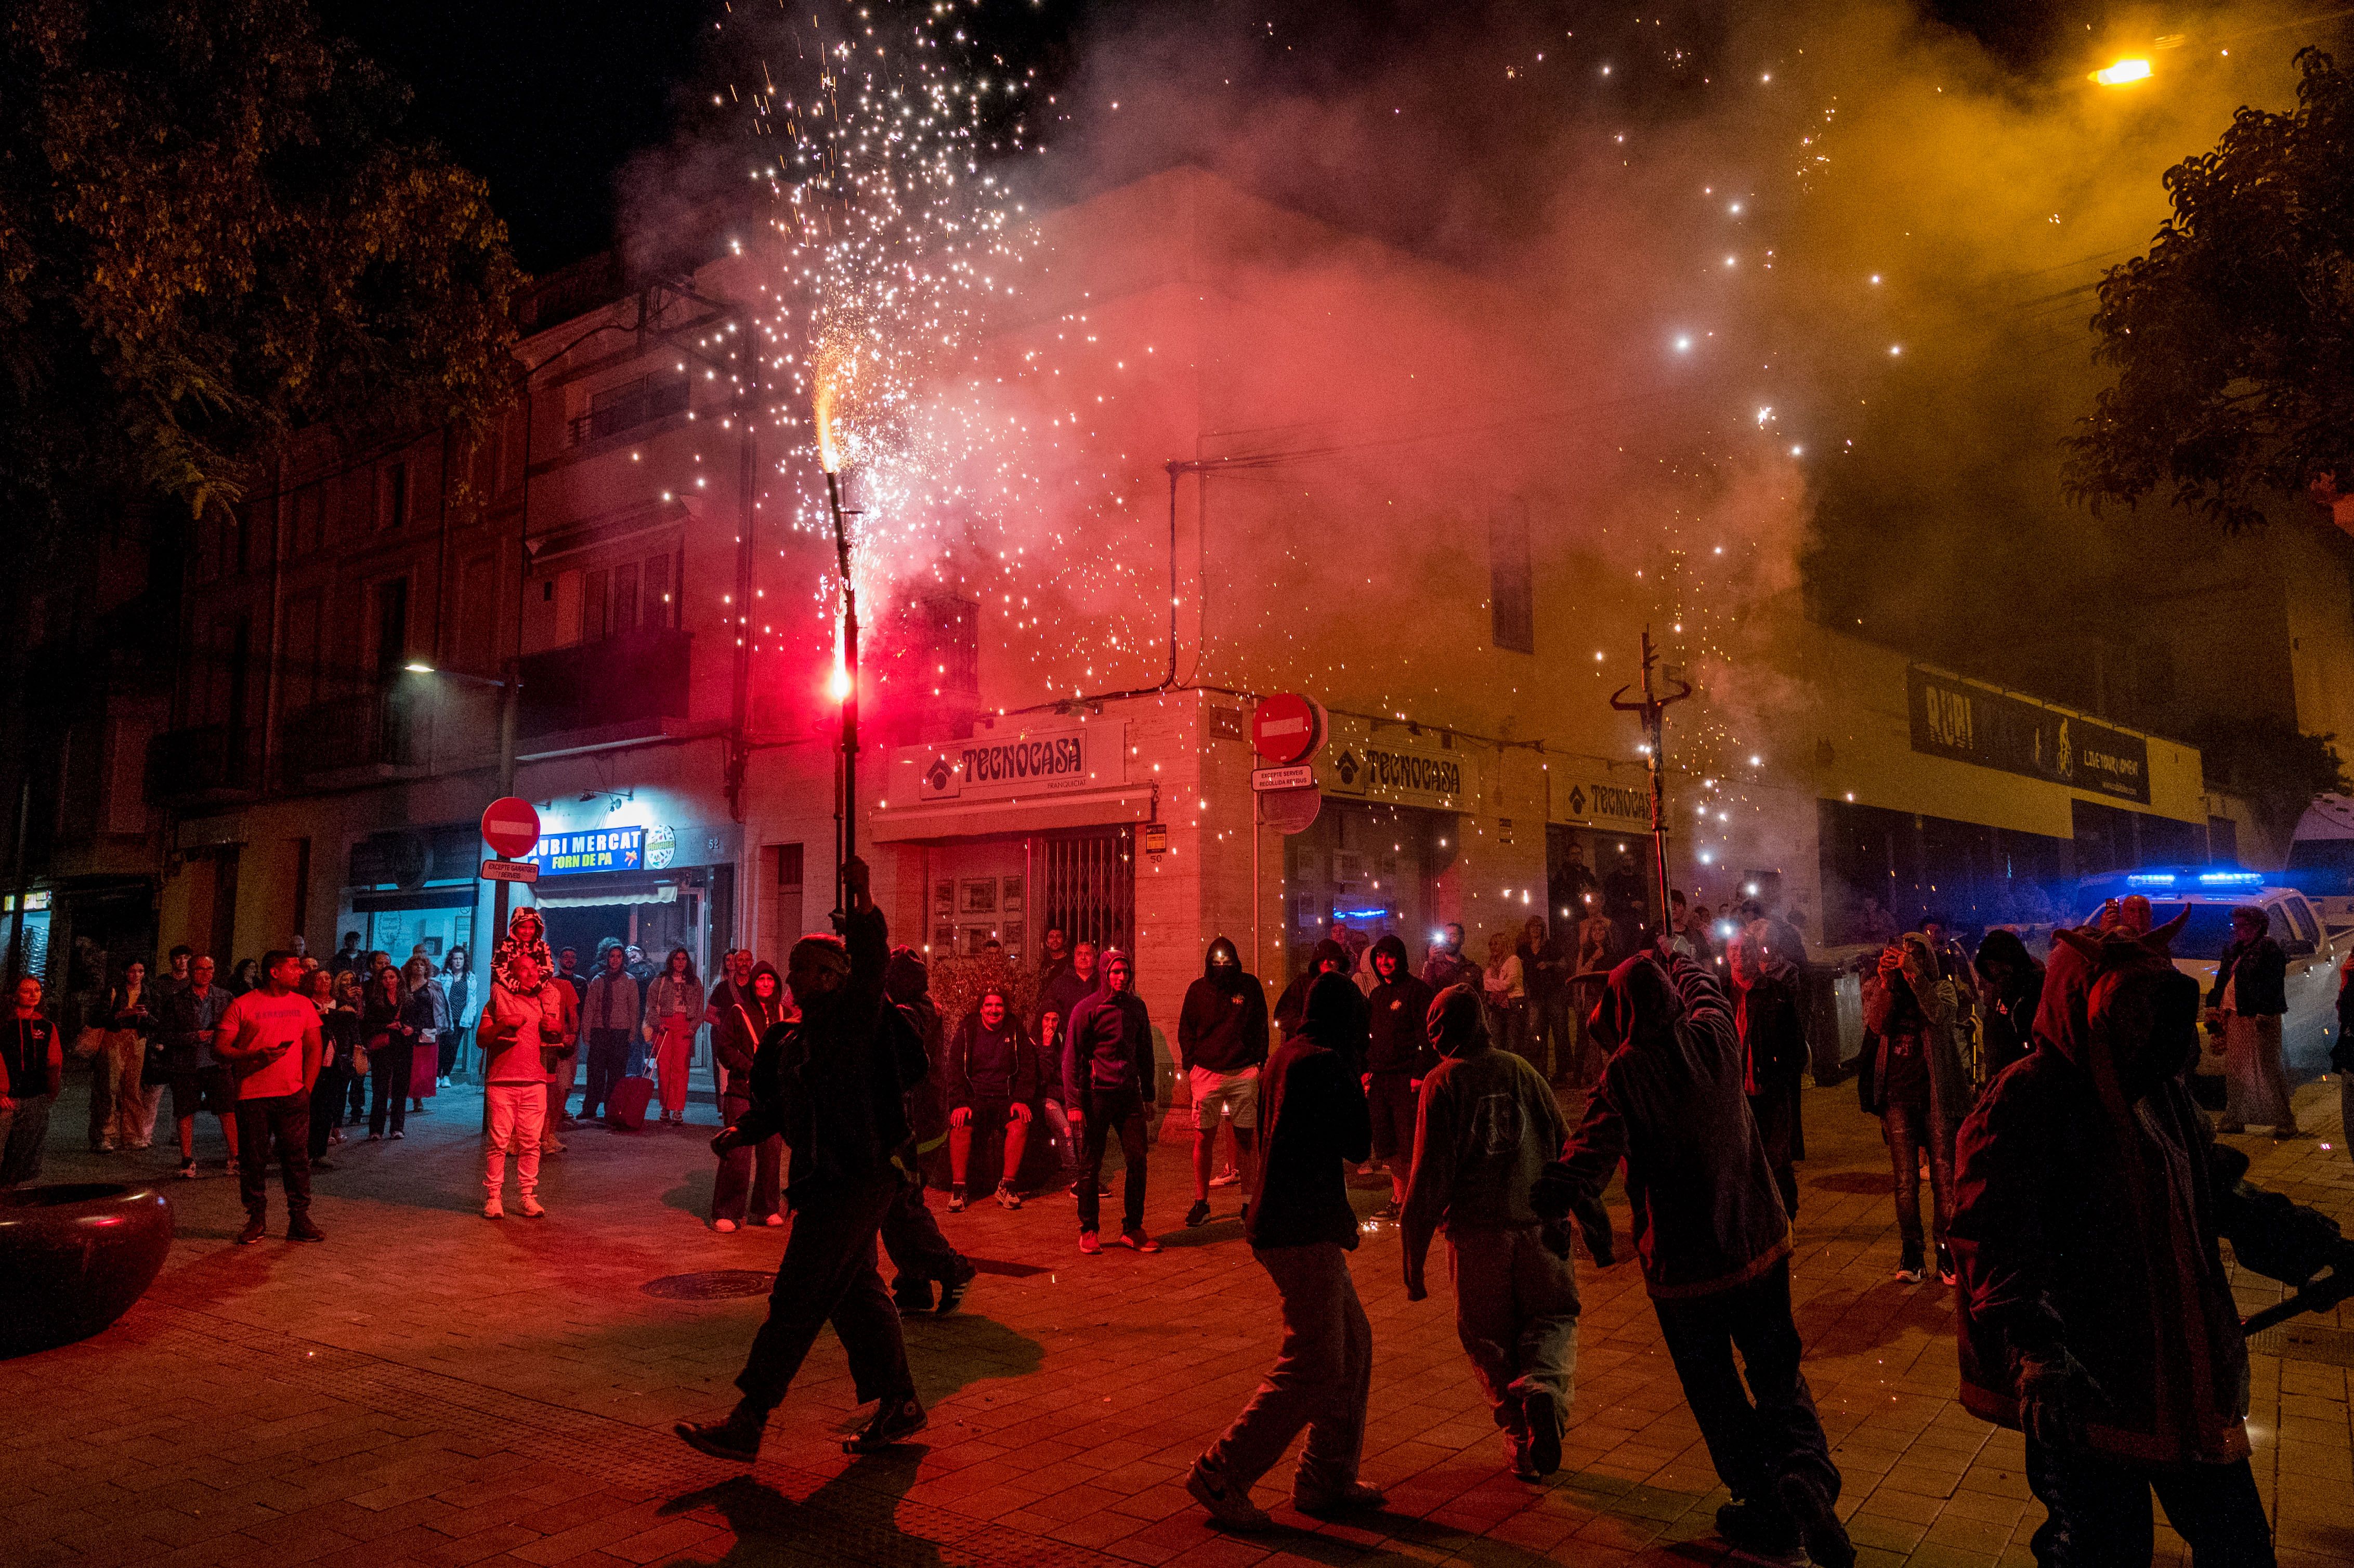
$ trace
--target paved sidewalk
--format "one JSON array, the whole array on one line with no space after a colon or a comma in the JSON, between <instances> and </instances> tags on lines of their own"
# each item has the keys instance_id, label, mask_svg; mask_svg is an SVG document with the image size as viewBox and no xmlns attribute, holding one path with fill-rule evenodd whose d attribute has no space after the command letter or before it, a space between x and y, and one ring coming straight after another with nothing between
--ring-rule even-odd
<instances>
[{"instance_id":1,"label":"paved sidewalk","mask_svg":"<svg viewBox=\"0 0 2354 1568\"><path fill-rule=\"evenodd\" d=\"M1240 1240L1234 1188L1214 1194L1218 1220L1190 1233L1176 1224L1190 1198L1181 1150L1155 1148L1149 1218L1170 1245L1161 1256L1078 1256L1068 1196L941 1217L951 1237L985 1268L960 1315L908 1322L910 1358L933 1418L923 1446L852 1461L838 1445L858 1425L840 1347L824 1337L750 1474L694 1456L668 1434L673 1420L720 1413L764 1302L757 1294L686 1300L648 1292L653 1282L722 1273L657 1289L761 1287L726 1272L773 1270L783 1232L716 1235L701 1223L713 1181L705 1126L628 1135L583 1127L548 1164L546 1221L481 1219L476 1096L446 1090L400 1143L346 1144L317 1185L326 1246L267 1244L237 1248L238 1197L215 1157L196 1183L166 1181L180 1229L163 1278L122 1322L88 1343L0 1364L1 1563L192 1567L311 1563L382 1568L722 1562L811 1565L1400 1563L1468 1561L1491 1568L1717 1561L1712 1514L1723 1498L1680 1394L1633 1265L1582 1272L1581 1361L1563 1473L1542 1487L1514 1482L1453 1332L1450 1292L1405 1302L1394 1228L1371 1224L1352 1264L1377 1343L1366 1478L1389 1489L1390 1510L1359 1526L1320 1525L1277 1506L1283 1530L1263 1539L1214 1533L1182 1493L1182 1468L1246 1400L1275 1351L1274 1294ZM2020 1439L1978 1422L1956 1404L1951 1291L1891 1281L1897 1247L1878 1131L1845 1087L1807 1093L1808 1145L1793 1276L1808 1372L1847 1481L1841 1506L1872 1568L2009 1568L2041 1516L2020 1476ZM2354 1313L2274 1331L2254 1360L2257 1471L2290 1568L2354 1561L2354 1463L2347 1394ZM2327 1084L2297 1096L2314 1142L2247 1140L2257 1175L2354 1225L2354 1179ZM60 1151L81 1120L71 1102L57 1116L48 1180L170 1173L173 1157ZM2245 1306L2278 1300L2278 1287L2248 1277ZM2159 1561L2188 1562L2168 1534ZM1280 1467L1257 1499L1278 1503Z\"/></svg>"}]
</instances>

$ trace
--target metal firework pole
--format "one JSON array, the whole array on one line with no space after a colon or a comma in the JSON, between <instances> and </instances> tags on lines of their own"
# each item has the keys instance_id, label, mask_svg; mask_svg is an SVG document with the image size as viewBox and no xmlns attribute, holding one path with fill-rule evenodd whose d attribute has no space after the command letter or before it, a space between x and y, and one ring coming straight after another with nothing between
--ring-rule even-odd
<instances>
[{"instance_id":1,"label":"metal firework pole","mask_svg":"<svg viewBox=\"0 0 2354 1568\"><path fill-rule=\"evenodd\" d=\"M838 916L847 909L843 870L855 854L855 827L858 723L859 626L846 519L852 514L843 507L839 473L830 466L824 471L830 511L833 527L842 594L842 630L843 666L840 697L842 705L838 799L838 830L835 913Z\"/></svg>"},{"instance_id":2,"label":"metal firework pole","mask_svg":"<svg viewBox=\"0 0 2354 1568\"><path fill-rule=\"evenodd\" d=\"M1655 692L1653 675L1657 654L1647 627L1641 638L1641 683L1643 695L1639 702L1626 699L1630 687L1623 686L1609 699L1614 709L1640 714L1646 730L1651 820L1654 844L1660 929L1665 931L1670 916L1664 780L1663 714L1669 705L1691 695L1691 686L1681 680L1673 681L1677 690L1662 696Z\"/></svg>"}]
</instances>

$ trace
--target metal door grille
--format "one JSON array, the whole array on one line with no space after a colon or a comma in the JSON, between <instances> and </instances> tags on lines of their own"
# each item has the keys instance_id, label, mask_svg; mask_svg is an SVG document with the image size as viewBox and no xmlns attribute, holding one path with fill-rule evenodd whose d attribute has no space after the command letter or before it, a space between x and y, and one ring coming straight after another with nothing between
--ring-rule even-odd
<instances>
[{"instance_id":1,"label":"metal door grille","mask_svg":"<svg viewBox=\"0 0 2354 1568\"><path fill-rule=\"evenodd\" d=\"M1088 941L1101 948L1132 948L1134 927L1134 830L1126 826L1042 839L1037 845L1037 921L1040 931L1057 925L1068 933L1072 942Z\"/></svg>"}]
</instances>

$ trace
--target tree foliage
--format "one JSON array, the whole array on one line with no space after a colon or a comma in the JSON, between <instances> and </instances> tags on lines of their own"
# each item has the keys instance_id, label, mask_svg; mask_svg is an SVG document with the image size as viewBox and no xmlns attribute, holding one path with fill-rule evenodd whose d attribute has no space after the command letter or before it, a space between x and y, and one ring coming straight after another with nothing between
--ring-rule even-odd
<instances>
[{"instance_id":1,"label":"tree foliage","mask_svg":"<svg viewBox=\"0 0 2354 1568\"><path fill-rule=\"evenodd\" d=\"M2194 729L2191 738L2200 746L2206 782L2243 797L2268 834L2285 840L2310 802L2324 793L2344 793L2349 788L2333 735L2306 735L2284 719L2255 718L2240 721L2215 721Z\"/></svg>"},{"instance_id":2,"label":"tree foliage","mask_svg":"<svg viewBox=\"0 0 2354 1568\"><path fill-rule=\"evenodd\" d=\"M172 502L196 511L238 499L270 441L292 429L331 422L355 430L482 426L510 394L513 293L523 281L480 181L399 132L406 92L321 29L304 0L13 0L0 24L0 501L20 529L67 526L121 505Z\"/></svg>"},{"instance_id":3,"label":"tree foliage","mask_svg":"<svg viewBox=\"0 0 2354 1568\"><path fill-rule=\"evenodd\" d=\"M2188 159L2164 175L2173 210L2147 253L2109 270L2099 290L2097 358L2116 372L2071 445L2070 489L2094 506L2161 493L2234 531L2263 520L2267 503L2324 482L2354 493L2354 81L2326 52L2301 50L2296 109L2284 113L2241 108L2211 153Z\"/></svg>"}]
</instances>

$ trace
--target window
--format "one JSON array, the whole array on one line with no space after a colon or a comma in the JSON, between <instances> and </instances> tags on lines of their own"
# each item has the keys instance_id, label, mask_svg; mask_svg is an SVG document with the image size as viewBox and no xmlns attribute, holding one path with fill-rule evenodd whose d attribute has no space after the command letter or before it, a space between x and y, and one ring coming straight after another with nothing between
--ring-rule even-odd
<instances>
[{"instance_id":1,"label":"window","mask_svg":"<svg viewBox=\"0 0 2354 1568\"><path fill-rule=\"evenodd\" d=\"M1525 504L1516 501L1492 514L1490 517L1491 633L1494 645L1501 650L1534 653L1532 581L1528 517Z\"/></svg>"},{"instance_id":2,"label":"window","mask_svg":"<svg viewBox=\"0 0 2354 1568\"><path fill-rule=\"evenodd\" d=\"M902 611L900 656L907 660L916 690L937 695L978 694L979 605L958 596L940 594L911 599Z\"/></svg>"},{"instance_id":3,"label":"window","mask_svg":"<svg viewBox=\"0 0 2354 1568\"><path fill-rule=\"evenodd\" d=\"M405 462L397 461L387 465L383 471L381 493L382 507L380 521L382 527L396 528L405 525L408 519L408 469Z\"/></svg>"},{"instance_id":4,"label":"window","mask_svg":"<svg viewBox=\"0 0 2354 1568\"><path fill-rule=\"evenodd\" d=\"M610 572L604 568L584 573L578 635L578 641L591 641L602 639L612 630L609 604Z\"/></svg>"},{"instance_id":5,"label":"window","mask_svg":"<svg viewBox=\"0 0 2354 1568\"><path fill-rule=\"evenodd\" d=\"M775 887L772 927L768 946L773 951L783 954L805 931L804 899L804 845L798 842L769 846Z\"/></svg>"},{"instance_id":6,"label":"window","mask_svg":"<svg viewBox=\"0 0 2354 1568\"><path fill-rule=\"evenodd\" d=\"M379 683L387 682L408 659L408 579L400 577L377 585L374 592L375 607L376 648L373 667Z\"/></svg>"},{"instance_id":7,"label":"window","mask_svg":"<svg viewBox=\"0 0 2354 1568\"><path fill-rule=\"evenodd\" d=\"M637 377L590 395L588 413L571 421L572 441L577 445L610 437L684 411L688 408L690 381L675 372Z\"/></svg>"},{"instance_id":8,"label":"window","mask_svg":"<svg viewBox=\"0 0 2354 1568\"><path fill-rule=\"evenodd\" d=\"M292 500L292 553L298 556L315 553L323 544L323 486L314 483L296 492Z\"/></svg>"}]
</instances>

